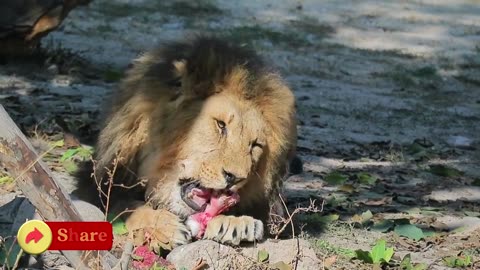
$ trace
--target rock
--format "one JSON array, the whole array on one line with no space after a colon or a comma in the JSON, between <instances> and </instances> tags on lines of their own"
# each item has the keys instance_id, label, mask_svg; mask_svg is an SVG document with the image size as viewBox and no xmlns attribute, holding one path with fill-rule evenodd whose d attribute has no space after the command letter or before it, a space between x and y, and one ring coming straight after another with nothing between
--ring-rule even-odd
<instances>
[{"instance_id":1,"label":"rock","mask_svg":"<svg viewBox=\"0 0 480 270\"><path fill-rule=\"evenodd\" d=\"M439 202L452 201L467 201L474 202L480 200L480 187L472 186L464 187L466 186L461 186L457 187L453 187L446 189L441 189L432 191L431 194L424 196L424 200L431 200Z\"/></svg>"},{"instance_id":2,"label":"rock","mask_svg":"<svg viewBox=\"0 0 480 270\"><path fill-rule=\"evenodd\" d=\"M79 212L84 221L103 221L105 220L105 216L103 212L100 209L93 205L87 202L80 200L76 200L72 198L72 202Z\"/></svg>"},{"instance_id":3,"label":"rock","mask_svg":"<svg viewBox=\"0 0 480 270\"><path fill-rule=\"evenodd\" d=\"M467 149L471 148L473 141L472 139L462 136L452 136L447 139L447 143L452 146L459 148L463 148Z\"/></svg>"},{"instance_id":4,"label":"rock","mask_svg":"<svg viewBox=\"0 0 480 270\"><path fill-rule=\"evenodd\" d=\"M47 72L53 75L57 75L59 73L59 69L57 65L53 64L51 65L47 68Z\"/></svg>"},{"instance_id":5,"label":"rock","mask_svg":"<svg viewBox=\"0 0 480 270\"><path fill-rule=\"evenodd\" d=\"M295 260L296 255L298 254L298 260L297 269L321 269L321 263L307 241L299 239L299 250L297 254L297 240L293 239L276 241L272 240L268 240L262 243L258 243L254 246L249 246L236 249L210 240L200 240L187 245L181 246L175 249L167 256L167 260L173 263L177 269L184 267L191 270L202 258L208 266L206 269L225 269L229 268L238 269L246 269L254 267L257 269L268 269L267 263L257 263L258 250L266 250L269 255L269 260L270 266L280 261L291 265Z\"/></svg>"},{"instance_id":6,"label":"rock","mask_svg":"<svg viewBox=\"0 0 480 270\"><path fill-rule=\"evenodd\" d=\"M465 234L467 235L476 230L480 230L480 218L476 217L465 217L451 216L447 215L447 216L438 217L436 221L445 224L445 229L449 230L450 231L457 230L459 231L455 233L460 235Z\"/></svg>"},{"instance_id":7,"label":"rock","mask_svg":"<svg viewBox=\"0 0 480 270\"><path fill-rule=\"evenodd\" d=\"M167 260L173 263L178 270L184 267L187 269L192 269L196 265L199 260L203 258L207 264L209 269L226 269L232 260L230 257L236 255L237 253L234 248L209 240L202 240L178 247L171 251L167 258Z\"/></svg>"},{"instance_id":8,"label":"rock","mask_svg":"<svg viewBox=\"0 0 480 270\"><path fill-rule=\"evenodd\" d=\"M257 258L258 251L264 249L269 253L269 261L273 264L282 261L288 264L295 262L295 258L298 253L298 260L297 269L321 269L321 261L317 257L314 250L306 240L300 239L298 241L298 246L296 239L279 240L279 241L269 239L254 246L247 247L242 249L242 253L255 259Z\"/></svg>"}]
</instances>

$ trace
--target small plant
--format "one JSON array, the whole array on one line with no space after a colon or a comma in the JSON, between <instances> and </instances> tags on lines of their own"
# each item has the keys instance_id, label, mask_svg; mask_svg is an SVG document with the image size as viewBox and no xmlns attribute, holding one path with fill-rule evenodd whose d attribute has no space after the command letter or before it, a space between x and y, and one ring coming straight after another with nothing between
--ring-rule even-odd
<instances>
[{"instance_id":1,"label":"small plant","mask_svg":"<svg viewBox=\"0 0 480 270\"><path fill-rule=\"evenodd\" d=\"M454 268L460 268L467 267L472 265L472 257L469 255L464 255L462 256L450 256L443 258L443 261L446 266Z\"/></svg>"},{"instance_id":2,"label":"small plant","mask_svg":"<svg viewBox=\"0 0 480 270\"><path fill-rule=\"evenodd\" d=\"M69 174L73 174L77 171L78 167L75 161L77 159L84 161L88 159L92 156L93 152L93 147L79 146L77 147L68 149L68 150L64 152L64 153L60 159L60 161L64 168Z\"/></svg>"},{"instance_id":3,"label":"small plant","mask_svg":"<svg viewBox=\"0 0 480 270\"><path fill-rule=\"evenodd\" d=\"M346 257L351 258L355 257L355 251L351 249L339 247L335 246L328 242L324 240L318 240L314 242L315 247L325 252L343 256Z\"/></svg>"},{"instance_id":4,"label":"small plant","mask_svg":"<svg viewBox=\"0 0 480 270\"><path fill-rule=\"evenodd\" d=\"M269 253L264 249L262 249L258 251L257 257L257 261L262 263L264 262L268 262L269 258Z\"/></svg>"},{"instance_id":5,"label":"small plant","mask_svg":"<svg viewBox=\"0 0 480 270\"><path fill-rule=\"evenodd\" d=\"M414 264L411 260L411 256L412 255L408 254L406 255L405 255L400 264L400 269L403 270L423 270L427 269L427 265L423 263Z\"/></svg>"},{"instance_id":6,"label":"small plant","mask_svg":"<svg viewBox=\"0 0 480 270\"><path fill-rule=\"evenodd\" d=\"M80 146L79 147L71 148L64 152L64 153L60 159L61 162L65 162L64 161L73 159L74 157L78 157L82 159L83 160L89 159L93 153L93 149L92 147Z\"/></svg>"},{"instance_id":7,"label":"small plant","mask_svg":"<svg viewBox=\"0 0 480 270\"><path fill-rule=\"evenodd\" d=\"M371 251L357 250L355 252L355 257L360 260L361 260L366 263L374 264L379 265L389 263L394 253L394 251L393 247L387 248L386 247L386 241L383 239L379 239Z\"/></svg>"},{"instance_id":8,"label":"small plant","mask_svg":"<svg viewBox=\"0 0 480 270\"><path fill-rule=\"evenodd\" d=\"M324 180L329 184L332 185L341 185L345 183L348 179L348 176L335 171L327 175Z\"/></svg>"},{"instance_id":9,"label":"small plant","mask_svg":"<svg viewBox=\"0 0 480 270\"><path fill-rule=\"evenodd\" d=\"M0 185L9 184L13 183L14 181L14 180L11 176L5 175L1 175L0 173Z\"/></svg>"}]
</instances>

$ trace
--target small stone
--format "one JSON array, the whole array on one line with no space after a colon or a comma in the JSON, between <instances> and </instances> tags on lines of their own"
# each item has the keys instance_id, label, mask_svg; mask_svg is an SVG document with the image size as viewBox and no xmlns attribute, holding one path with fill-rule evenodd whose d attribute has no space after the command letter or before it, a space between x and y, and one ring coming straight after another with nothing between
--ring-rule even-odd
<instances>
[{"instance_id":1,"label":"small stone","mask_svg":"<svg viewBox=\"0 0 480 270\"><path fill-rule=\"evenodd\" d=\"M280 262L288 264L292 263L297 255L299 255L297 269L321 269L321 262L316 256L315 252L307 241L300 239L297 246L297 239L279 240L270 240L238 249L209 240L201 240L185 245L176 248L167 256L167 260L174 264L177 269L184 267L191 270L199 260L204 259L208 266L204 269L224 269L232 265L238 266L242 269L246 269L254 267L257 262L257 255L259 250L266 250L269 254L269 263L274 264Z\"/></svg>"},{"instance_id":2,"label":"small stone","mask_svg":"<svg viewBox=\"0 0 480 270\"><path fill-rule=\"evenodd\" d=\"M473 141L472 139L462 136L452 136L448 138L447 143L452 146L459 148L471 148Z\"/></svg>"},{"instance_id":3,"label":"small stone","mask_svg":"<svg viewBox=\"0 0 480 270\"><path fill-rule=\"evenodd\" d=\"M103 212L100 209L93 205L87 202L81 200L77 200L73 199L72 202L78 211L80 215L84 221L103 221L105 220L105 216Z\"/></svg>"},{"instance_id":4,"label":"small stone","mask_svg":"<svg viewBox=\"0 0 480 270\"><path fill-rule=\"evenodd\" d=\"M59 69L57 65L55 64L50 65L47 69L47 73L48 72L51 74L55 75L59 73Z\"/></svg>"}]
</instances>

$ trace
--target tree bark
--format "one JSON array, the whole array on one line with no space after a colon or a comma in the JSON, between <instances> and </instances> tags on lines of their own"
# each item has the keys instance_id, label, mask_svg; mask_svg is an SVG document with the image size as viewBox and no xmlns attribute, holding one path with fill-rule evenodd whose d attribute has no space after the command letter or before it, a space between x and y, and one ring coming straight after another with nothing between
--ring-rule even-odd
<instances>
[{"instance_id":1,"label":"tree bark","mask_svg":"<svg viewBox=\"0 0 480 270\"><path fill-rule=\"evenodd\" d=\"M55 180L48 167L43 163L31 144L25 136L16 125L5 110L0 104L0 166L6 170L11 177L15 179L16 184L28 200L32 203L43 218L48 221L81 221L82 219L71 201L69 196ZM82 261L81 252L77 251L61 251L64 255L76 269L88 269Z\"/></svg>"}]
</instances>

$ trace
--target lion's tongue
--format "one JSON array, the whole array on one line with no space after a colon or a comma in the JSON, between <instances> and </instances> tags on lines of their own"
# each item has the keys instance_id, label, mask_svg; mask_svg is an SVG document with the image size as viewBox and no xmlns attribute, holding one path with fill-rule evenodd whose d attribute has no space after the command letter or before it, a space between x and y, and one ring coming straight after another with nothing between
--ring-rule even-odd
<instances>
[{"instance_id":1,"label":"lion's tongue","mask_svg":"<svg viewBox=\"0 0 480 270\"><path fill-rule=\"evenodd\" d=\"M211 194L209 191L197 188L195 188L190 192L191 196L191 200L201 207L205 205L208 201L211 195Z\"/></svg>"},{"instance_id":2,"label":"lion's tongue","mask_svg":"<svg viewBox=\"0 0 480 270\"><path fill-rule=\"evenodd\" d=\"M226 211L235 204L239 202L240 197L239 197L238 193L234 193L230 194L213 194L211 198L204 211L194 214L190 216L187 222L191 230L193 235L197 238L201 238L205 231L208 222L214 217Z\"/></svg>"}]
</instances>

